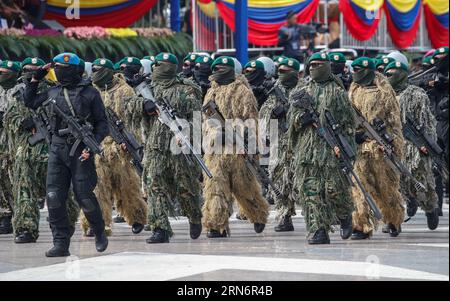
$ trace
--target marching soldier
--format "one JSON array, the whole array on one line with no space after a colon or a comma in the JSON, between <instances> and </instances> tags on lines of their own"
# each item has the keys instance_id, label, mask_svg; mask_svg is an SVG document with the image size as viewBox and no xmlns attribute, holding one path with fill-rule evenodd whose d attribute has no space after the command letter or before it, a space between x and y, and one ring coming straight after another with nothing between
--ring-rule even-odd
<instances>
[{"instance_id":1,"label":"marching soldier","mask_svg":"<svg viewBox=\"0 0 450 301\"><path fill-rule=\"evenodd\" d=\"M331 70L334 75L341 81L346 91L347 89L347 92L349 88L352 80L350 72L345 72L346 60L345 56L342 53L338 52L331 52L333 53L329 53L329 57L331 64Z\"/></svg>"}]
</instances>

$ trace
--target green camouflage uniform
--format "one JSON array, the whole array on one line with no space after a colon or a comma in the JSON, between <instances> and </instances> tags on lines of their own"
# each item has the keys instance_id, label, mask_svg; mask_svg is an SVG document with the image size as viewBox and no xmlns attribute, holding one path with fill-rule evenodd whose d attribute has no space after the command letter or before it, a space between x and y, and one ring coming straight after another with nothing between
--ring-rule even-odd
<instances>
[{"instance_id":1,"label":"green camouflage uniform","mask_svg":"<svg viewBox=\"0 0 450 301\"><path fill-rule=\"evenodd\" d=\"M11 205L13 201L12 190L9 171L11 170L10 166L10 162L11 158L8 151L6 133L3 127L3 121L0 121L0 187L0 218L12 217L12 207ZM6 92L2 86L0 86L0 114L5 113L7 106L7 98Z\"/></svg>"},{"instance_id":2,"label":"green camouflage uniform","mask_svg":"<svg viewBox=\"0 0 450 301\"><path fill-rule=\"evenodd\" d=\"M295 176L295 185L298 191L302 209L302 213L305 217L307 231L312 234L321 229L328 231L332 230L332 225L339 223L339 219L351 215L353 208L350 186L340 168L339 162L330 146L320 137L316 133L312 126L303 129L299 121L302 109L292 106L289 116L290 120L289 137L289 150L294 154L293 165ZM326 121L324 111L327 110L331 112L336 120L340 122L342 132L346 135L352 146L356 149L354 137L355 122L353 112L347 94L333 78L323 83L317 83L311 80L304 88L298 87L291 92L291 97L296 94L299 89L304 89L311 95L315 102L314 107L319 114L321 123L325 125ZM291 99L291 103L296 100Z\"/></svg>"},{"instance_id":3,"label":"green camouflage uniform","mask_svg":"<svg viewBox=\"0 0 450 301\"><path fill-rule=\"evenodd\" d=\"M270 187L269 188L269 192L276 201L276 207L279 219L285 216L296 216L295 205L295 199L293 191L293 178L294 176L290 158L287 152L288 144L288 135L287 137L288 122L287 117L285 117L278 120L278 144L272 143L270 148L277 147L277 158L271 158L269 166L269 174L276 187L278 187L284 196L278 199ZM283 100L278 99L277 94L273 91L269 96L267 100L260 109L259 116L262 122L262 126L265 130L266 135L270 136L270 123L272 118L272 111L279 105L283 103ZM275 85L288 101L291 89L286 87L281 84L280 80L277 80ZM290 105L291 104L284 104L288 110Z\"/></svg>"},{"instance_id":4,"label":"green camouflage uniform","mask_svg":"<svg viewBox=\"0 0 450 301\"><path fill-rule=\"evenodd\" d=\"M171 153L170 146L173 135L168 127L159 122L157 116L143 117L144 132L146 137L144 164L143 182L148 204L148 222L151 230L160 229L168 231L172 236L173 234L168 217L176 215L175 210L178 200L181 210L181 214L188 217L192 224L201 224L201 196L199 179L201 174L200 168L187 162L183 154L175 155ZM152 82L154 95L157 100L163 98L173 106L181 119L192 121L193 111L201 111L201 104L202 94L200 89L192 80L177 78L170 80ZM142 111L142 100L129 105L135 106L134 111Z\"/></svg>"},{"instance_id":5,"label":"green camouflage uniform","mask_svg":"<svg viewBox=\"0 0 450 301\"><path fill-rule=\"evenodd\" d=\"M426 212L432 212L437 206L437 195L435 189L435 182L432 167L433 162L431 157L422 155L418 148L406 139L403 150L404 156L404 161L406 165L416 179L425 185L426 192L418 192L414 187L413 183L407 178L403 177L401 181L401 188L402 192L406 197L416 199L422 209ZM400 103L402 123L406 123L406 114L410 114L414 118L415 122L423 126L427 134L435 140L437 140L436 133L436 120L430 109L430 101L426 93L423 89L413 85L408 85L407 88L396 94Z\"/></svg>"}]
</instances>

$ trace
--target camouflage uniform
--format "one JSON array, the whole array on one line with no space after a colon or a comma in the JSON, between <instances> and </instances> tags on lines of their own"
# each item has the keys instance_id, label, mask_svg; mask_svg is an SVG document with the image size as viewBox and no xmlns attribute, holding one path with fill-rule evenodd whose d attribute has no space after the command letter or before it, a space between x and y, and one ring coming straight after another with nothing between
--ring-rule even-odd
<instances>
[{"instance_id":1,"label":"camouflage uniform","mask_svg":"<svg viewBox=\"0 0 450 301\"><path fill-rule=\"evenodd\" d=\"M310 235L321 229L328 232L332 229L332 225L339 224L340 220L351 215L353 208L350 186L340 168L340 164L333 151L323 138L318 136L313 127L301 128L300 117L303 112L300 108L292 106L289 115L290 123L289 134L289 147L294 156L292 161L295 175L295 185L298 191L302 209L302 213L305 217L306 227ZM298 86L291 93L291 102L295 101L294 97L300 90L304 90L313 97L315 110L320 114L319 118L323 125L327 123L324 113L326 109L331 112L336 120L340 123L343 134L347 136L348 140L354 147L354 133L355 125L353 112L345 91L333 77L322 83L311 81L304 87Z\"/></svg>"},{"instance_id":2,"label":"camouflage uniform","mask_svg":"<svg viewBox=\"0 0 450 301\"><path fill-rule=\"evenodd\" d=\"M201 224L201 190L199 179L201 175L201 169L196 165L191 165L182 154L174 155L171 151L170 146L173 135L167 126L162 124L156 116L146 116L142 119L146 140L144 162L143 183L148 205L148 223L151 230L160 229L167 231L171 237L173 233L168 217L176 215L175 208L179 205L181 209L181 214L189 218L191 224ZM155 100L165 98L175 109L179 118L192 121L193 111L201 111L201 90L193 81L177 77L170 80L152 81ZM129 108L126 110L143 113L143 100L128 104Z\"/></svg>"},{"instance_id":3,"label":"camouflage uniform","mask_svg":"<svg viewBox=\"0 0 450 301\"><path fill-rule=\"evenodd\" d=\"M380 209L383 216L383 222L386 224L392 223L398 230L404 219L404 214L403 199L400 193L400 176L394 172L385 161L376 141L369 141L362 143L358 149L357 158L354 165L355 172L368 192L374 199ZM385 77L379 73L375 71L375 78L372 86L365 87L353 82L350 88L349 93L350 100L366 119L370 124L377 117L382 119L386 124L388 133L394 138L393 145L396 154L401 161L404 142L400 117L400 107L394 91ZM353 221L354 227L367 234L372 235L373 231L377 226L377 222L371 214L368 206L363 195L356 186L352 191L353 196L356 206L356 210L353 214Z\"/></svg>"},{"instance_id":4,"label":"camouflage uniform","mask_svg":"<svg viewBox=\"0 0 450 301\"><path fill-rule=\"evenodd\" d=\"M271 162L269 164L269 174L276 187L278 187L283 194L283 198L277 198L271 188L269 186L269 192L276 201L276 207L278 214L278 219L287 216L296 216L295 205L295 198L293 194L293 175L291 163L292 161L287 153L288 143L288 138L287 134L288 124L287 116L278 119L278 143L271 143L271 149L277 146L277 158L271 158ZM279 100L276 93L272 92L261 108L259 114L259 118L263 123L262 127L265 134L270 136L270 123L273 118L272 113L273 111L278 105L283 103L283 100ZM275 86L285 97L288 101L291 90L281 84L280 80L276 80ZM284 104L288 110L289 108L289 104Z\"/></svg>"},{"instance_id":5,"label":"camouflage uniform","mask_svg":"<svg viewBox=\"0 0 450 301\"><path fill-rule=\"evenodd\" d=\"M0 219L5 218L12 218L12 207L11 205L13 201L12 190L9 171L11 171L10 164L11 157L9 154L7 144L7 138L6 133L3 127L4 125L3 119L0 122L0 184ZM0 114L5 114L7 107L7 91L0 85Z\"/></svg>"},{"instance_id":6,"label":"camouflage uniform","mask_svg":"<svg viewBox=\"0 0 450 301\"><path fill-rule=\"evenodd\" d=\"M416 199L422 209L426 212L432 212L437 206L437 195L435 189L435 181L432 168L433 162L431 157L421 155L420 150L406 139L403 150L406 167L410 169L414 177L419 181L424 184L426 188L426 192L417 192L413 184L408 178L402 178L401 184L402 192L406 197ZM406 114L410 114L418 124L423 125L428 135L437 141L436 132L436 120L431 111L430 101L424 90L414 85L408 85L406 89L398 93L397 97L399 101L401 110L402 122L406 124Z\"/></svg>"},{"instance_id":7,"label":"camouflage uniform","mask_svg":"<svg viewBox=\"0 0 450 301\"><path fill-rule=\"evenodd\" d=\"M147 208L141 192L140 178L134 167L130 163L132 157L128 154L108 136L104 140L102 144L104 152L102 157L96 155L96 169L98 176L98 184L94 192L97 196L101 207L105 223L105 227L110 234L112 226L112 207L115 204L118 211L125 219L130 226L136 223L145 225L147 216ZM140 101L134 91L126 82L122 74L116 74L113 79L112 85L105 90L95 85L101 94L105 107L113 110L117 115L128 126L127 120L130 120L130 112L126 110L126 104ZM85 234L90 224L82 214L81 225ZM138 133L136 136L139 141L141 136ZM128 127L135 135L136 131Z\"/></svg>"}]
</instances>

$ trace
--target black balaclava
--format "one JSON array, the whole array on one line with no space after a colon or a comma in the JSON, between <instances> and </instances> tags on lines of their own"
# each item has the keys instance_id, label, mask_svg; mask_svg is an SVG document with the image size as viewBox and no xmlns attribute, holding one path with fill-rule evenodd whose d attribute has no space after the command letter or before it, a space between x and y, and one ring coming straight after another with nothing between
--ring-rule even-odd
<instances>
[{"instance_id":1,"label":"black balaclava","mask_svg":"<svg viewBox=\"0 0 450 301\"><path fill-rule=\"evenodd\" d=\"M245 74L245 76L251 86L258 86L262 85L265 79L265 76L266 74L264 69L257 68L253 71Z\"/></svg>"},{"instance_id":2,"label":"black balaclava","mask_svg":"<svg viewBox=\"0 0 450 301\"><path fill-rule=\"evenodd\" d=\"M16 85L18 77L18 73L16 72L8 72L6 73L0 73L0 86L1 86L5 89L10 89L14 87Z\"/></svg>"},{"instance_id":3,"label":"black balaclava","mask_svg":"<svg viewBox=\"0 0 450 301\"><path fill-rule=\"evenodd\" d=\"M338 63L332 62L331 65L331 72L336 75L343 74L344 72L345 67L345 63Z\"/></svg>"},{"instance_id":4,"label":"black balaclava","mask_svg":"<svg viewBox=\"0 0 450 301\"><path fill-rule=\"evenodd\" d=\"M108 69L110 68L101 67L98 71L94 72L93 73L92 78L92 82L96 85L101 88L110 87L112 87L113 78L114 74L114 70Z\"/></svg>"},{"instance_id":5,"label":"black balaclava","mask_svg":"<svg viewBox=\"0 0 450 301\"><path fill-rule=\"evenodd\" d=\"M449 55L447 54L446 56L438 60L436 64L438 69L441 74L447 74L449 71Z\"/></svg>"},{"instance_id":6,"label":"black balaclava","mask_svg":"<svg viewBox=\"0 0 450 301\"><path fill-rule=\"evenodd\" d=\"M138 74L141 68L141 66L139 65L126 65L122 72L126 78L128 80L132 80L134 79L136 74Z\"/></svg>"},{"instance_id":7,"label":"black balaclava","mask_svg":"<svg viewBox=\"0 0 450 301\"><path fill-rule=\"evenodd\" d=\"M194 69L193 73L195 81L199 84L202 83L209 83L209 75L210 77L212 73L211 68L211 66L207 64L198 64Z\"/></svg>"},{"instance_id":8,"label":"black balaclava","mask_svg":"<svg viewBox=\"0 0 450 301\"><path fill-rule=\"evenodd\" d=\"M183 75L187 78L192 78L190 77L194 76L194 70L193 72L194 67L192 61L189 66L183 65L182 70Z\"/></svg>"},{"instance_id":9,"label":"black balaclava","mask_svg":"<svg viewBox=\"0 0 450 301\"><path fill-rule=\"evenodd\" d=\"M58 81L63 87L72 88L79 84L82 79L81 75L80 74L80 67L77 65L67 65L67 67L56 66L55 69L55 74Z\"/></svg>"},{"instance_id":10,"label":"black balaclava","mask_svg":"<svg viewBox=\"0 0 450 301\"><path fill-rule=\"evenodd\" d=\"M236 76L234 67L226 65L222 65L220 69L216 68L213 70L212 75L212 79L220 85L227 85L235 81Z\"/></svg>"}]
</instances>

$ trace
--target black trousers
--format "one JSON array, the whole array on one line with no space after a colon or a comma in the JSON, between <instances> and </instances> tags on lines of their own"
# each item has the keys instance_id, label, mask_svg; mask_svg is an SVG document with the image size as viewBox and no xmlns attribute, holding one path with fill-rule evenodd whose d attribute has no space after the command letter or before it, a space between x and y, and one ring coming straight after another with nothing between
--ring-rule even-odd
<instances>
[{"instance_id":1,"label":"black trousers","mask_svg":"<svg viewBox=\"0 0 450 301\"><path fill-rule=\"evenodd\" d=\"M80 146L73 157L68 156L72 146L63 141L53 139L49 153L47 180L47 202L50 226L52 231L54 245L58 244L68 248L70 244L70 240L72 233L69 223L66 206L70 184L72 185L76 200L80 206L96 236L102 233L105 227L101 209L93 191L97 184L97 177L93 155L89 160L82 162L78 159L82 151L83 147Z\"/></svg>"}]
</instances>

